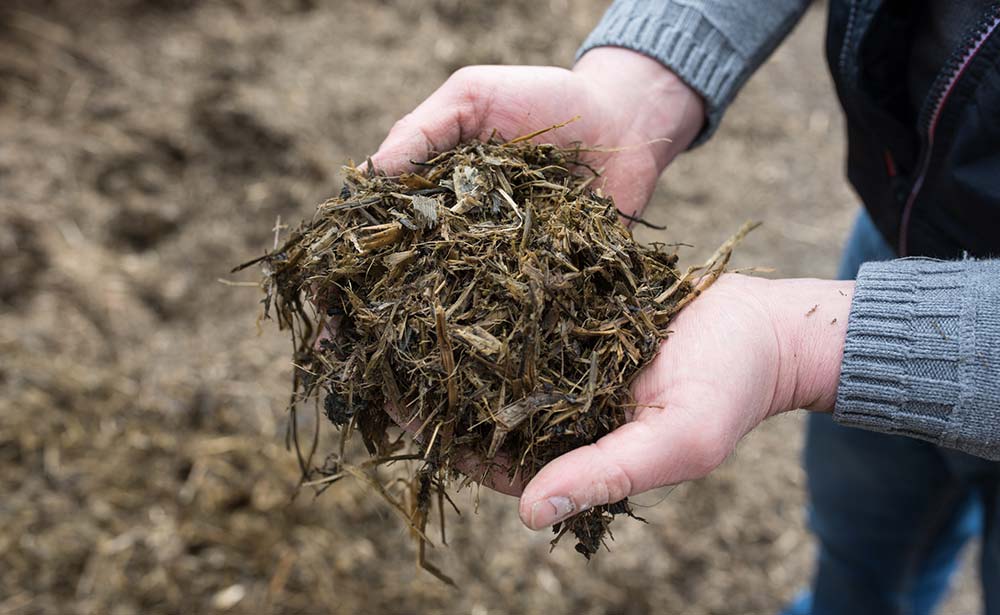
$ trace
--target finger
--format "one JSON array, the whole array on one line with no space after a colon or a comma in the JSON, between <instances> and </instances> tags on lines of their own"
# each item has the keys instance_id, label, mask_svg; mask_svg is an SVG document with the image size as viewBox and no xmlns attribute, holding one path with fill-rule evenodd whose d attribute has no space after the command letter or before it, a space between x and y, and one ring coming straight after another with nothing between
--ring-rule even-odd
<instances>
[{"instance_id":1,"label":"finger","mask_svg":"<svg viewBox=\"0 0 1000 615\"><path fill-rule=\"evenodd\" d=\"M474 84L459 71L413 111L396 123L371 159L375 168L390 175L414 171L418 168L411 161L425 161L430 152L439 152L451 149L463 141L479 136L483 119L479 101L480 97Z\"/></svg>"},{"instance_id":2,"label":"finger","mask_svg":"<svg viewBox=\"0 0 1000 615\"><path fill-rule=\"evenodd\" d=\"M519 472L510 478L511 459L504 451L499 451L492 460L484 458L483 454L467 446L459 446L452 449L448 456L453 467L474 482L507 495L518 496L523 491L524 483ZM428 437L428 427L420 416L407 416L397 407L387 403L385 409L394 422L412 437L415 442L424 443ZM446 439L441 439L439 446L448 447L449 443Z\"/></svg>"},{"instance_id":3,"label":"finger","mask_svg":"<svg viewBox=\"0 0 1000 615\"><path fill-rule=\"evenodd\" d=\"M502 452L498 453L494 459L487 461L483 459L482 455L467 447L460 447L451 460L457 470L475 482L506 495L519 496L523 490L524 484L520 473L516 473L512 479L509 472L511 462L509 456Z\"/></svg>"},{"instance_id":4,"label":"finger","mask_svg":"<svg viewBox=\"0 0 1000 615\"><path fill-rule=\"evenodd\" d=\"M543 468L526 487L521 497L520 514L522 520L530 529L541 529L594 506L617 502L629 496L657 487L702 477L722 462L729 450L728 437L720 426L711 422L712 413L689 411L678 407L666 408L644 407L635 420L617 429L594 444L576 449L556 459Z\"/></svg>"}]
</instances>

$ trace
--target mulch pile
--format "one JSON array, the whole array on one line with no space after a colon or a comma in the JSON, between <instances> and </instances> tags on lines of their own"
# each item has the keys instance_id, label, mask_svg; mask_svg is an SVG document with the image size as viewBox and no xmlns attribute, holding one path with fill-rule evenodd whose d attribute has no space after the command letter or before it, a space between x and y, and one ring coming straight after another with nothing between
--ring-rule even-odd
<instances>
[{"instance_id":1,"label":"mulch pile","mask_svg":"<svg viewBox=\"0 0 1000 615\"><path fill-rule=\"evenodd\" d=\"M422 163L422 173L384 176L371 167L347 167L343 193L321 204L313 217L270 253L240 267L263 264L266 314L293 333L296 371L291 406L294 415L310 403L342 431L341 447L317 463L317 444L301 442L294 425L289 431L303 471L303 483L323 489L345 476L359 477L390 502L410 526L419 543L421 564L441 578L448 579L423 558L432 503L436 500L442 524L448 486L452 481L524 484L548 462L573 449L593 442L626 422L633 403L628 389L633 378L656 354L670 318L721 275L736 242L751 228L746 226L701 267L678 270L676 253L666 245L640 246L620 220L613 201L592 189L598 174L584 162L588 150L533 143L539 133L508 141L469 142ZM615 514L633 515L627 500L581 512L556 527L556 540L569 531L577 538L576 549L588 558L599 549ZM403 462L411 468L409 481L386 481L378 467ZM371 457L362 461L346 459L347 441L357 433Z\"/></svg>"}]
</instances>

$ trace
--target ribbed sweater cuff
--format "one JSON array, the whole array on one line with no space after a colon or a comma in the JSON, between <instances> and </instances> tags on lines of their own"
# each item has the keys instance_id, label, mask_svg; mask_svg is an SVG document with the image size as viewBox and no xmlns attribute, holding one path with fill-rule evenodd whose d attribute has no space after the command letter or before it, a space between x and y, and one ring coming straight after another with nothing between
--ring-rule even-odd
<instances>
[{"instance_id":1,"label":"ribbed sweater cuff","mask_svg":"<svg viewBox=\"0 0 1000 615\"><path fill-rule=\"evenodd\" d=\"M577 58L594 47L611 46L627 48L657 60L671 70L705 99L707 116L705 126L692 147L706 141L716 130L727 107L744 83L788 33L809 5L808 0L770 0L764 3L747 3L742 0L708 1L692 0L615 0L598 25L581 46Z\"/></svg>"},{"instance_id":2,"label":"ribbed sweater cuff","mask_svg":"<svg viewBox=\"0 0 1000 615\"><path fill-rule=\"evenodd\" d=\"M705 142L717 128L725 109L735 93L740 75L745 69L746 62L720 31L714 27L697 8L676 3L671 0L663 0L661 8L653 12L639 2L615 2L581 46L577 58L595 47L612 46L627 48L658 60L705 99L707 114L706 123L692 147Z\"/></svg>"},{"instance_id":3,"label":"ribbed sweater cuff","mask_svg":"<svg viewBox=\"0 0 1000 615\"><path fill-rule=\"evenodd\" d=\"M999 269L997 261L960 261L946 262L923 259L905 259L864 265L859 273L850 316L834 418L841 424L918 438L992 459L1000 459L1000 395L997 391L997 379L1000 375L1000 316L996 305Z\"/></svg>"}]
</instances>

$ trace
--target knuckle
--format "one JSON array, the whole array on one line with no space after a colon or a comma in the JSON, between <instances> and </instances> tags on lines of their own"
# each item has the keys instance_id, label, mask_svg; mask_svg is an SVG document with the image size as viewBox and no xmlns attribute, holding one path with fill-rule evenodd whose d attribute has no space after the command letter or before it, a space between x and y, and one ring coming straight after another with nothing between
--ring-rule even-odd
<instances>
[{"instance_id":1,"label":"knuckle","mask_svg":"<svg viewBox=\"0 0 1000 615\"><path fill-rule=\"evenodd\" d=\"M457 70L448 80L448 84L451 94L457 101L475 107L483 97L484 93L488 87L488 77L482 66L468 66Z\"/></svg>"},{"instance_id":2,"label":"knuckle","mask_svg":"<svg viewBox=\"0 0 1000 615\"><path fill-rule=\"evenodd\" d=\"M394 132L399 131L406 130L413 122L414 114L410 112L398 119L394 124L391 130Z\"/></svg>"},{"instance_id":3,"label":"knuckle","mask_svg":"<svg viewBox=\"0 0 1000 615\"><path fill-rule=\"evenodd\" d=\"M607 468L603 481L604 490L603 497L603 503L612 503L623 499L631 495L632 487L632 482L627 472L620 466L616 464L611 464Z\"/></svg>"},{"instance_id":4,"label":"knuckle","mask_svg":"<svg viewBox=\"0 0 1000 615\"><path fill-rule=\"evenodd\" d=\"M478 66L465 66L458 69L450 76L449 81L454 85L464 84L468 83L475 82L482 73L482 67Z\"/></svg>"},{"instance_id":5,"label":"knuckle","mask_svg":"<svg viewBox=\"0 0 1000 615\"><path fill-rule=\"evenodd\" d=\"M591 445L598 455L600 460L601 472L595 482L594 504L611 503L616 502L632 494L634 482L629 474L621 464L615 461L601 445L597 444Z\"/></svg>"}]
</instances>

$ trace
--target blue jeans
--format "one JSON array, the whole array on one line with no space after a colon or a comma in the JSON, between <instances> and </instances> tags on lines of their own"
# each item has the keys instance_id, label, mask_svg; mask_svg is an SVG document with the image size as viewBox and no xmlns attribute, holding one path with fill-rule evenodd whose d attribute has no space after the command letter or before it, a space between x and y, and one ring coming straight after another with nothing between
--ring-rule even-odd
<instances>
[{"instance_id":1,"label":"blue jeans","mask_svg":"<svg viewBox=\"0 0 1000 615\"><path fill-rule=\"evenodd\" d=\"M1000 615L1000 463L987 461L913 439L840 426L828 415L810 414L804 458L809 496L809 523L819 542L818 560L812 591L802 595L785 611L786 615L930 615L945 594L962 548L972 536L983 537L983 555L980 566L987 615ZM863 210L846 245L840 272L841 279L854 279L862 262L893 259L895 255Z\"/></svg>"}]
</instances>

